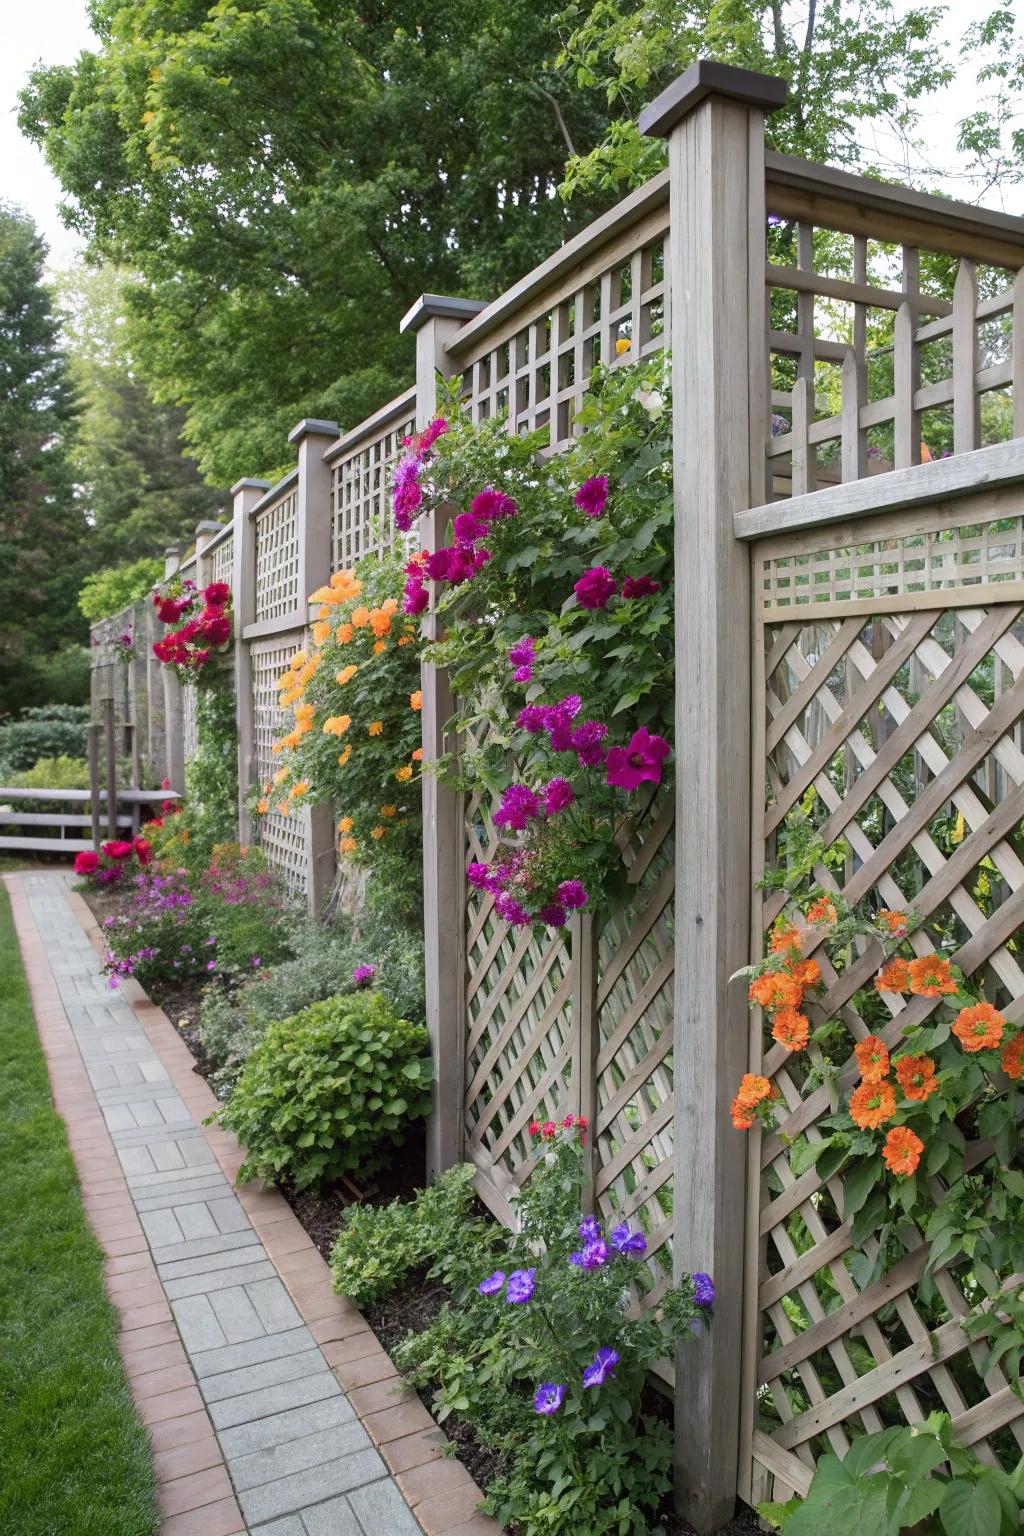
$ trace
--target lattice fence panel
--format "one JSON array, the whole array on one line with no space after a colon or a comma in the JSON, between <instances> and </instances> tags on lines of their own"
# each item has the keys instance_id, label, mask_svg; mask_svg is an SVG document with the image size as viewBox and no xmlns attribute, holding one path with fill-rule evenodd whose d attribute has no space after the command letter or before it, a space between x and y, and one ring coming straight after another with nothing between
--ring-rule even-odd
<instances>
[{"instance_id":1,"label":"lattice fence panel","mask_svg":"<svg viewBox=\"0 0 1024 1536\"><path fill-rule=\"evenodd\" d=\"M853 903L917 910L925 923L911 940L919 954L943 944L1012 1022L1024 1018L1024 976L1020 936L1024 915L1024 751L1024 607L991 585L974 588L975 605L952 608L941 590L927 606L806 618L800 607L763 627L764 801L753 808L769 863L785 818L813 787L813 814L827 849L842 840L846 853L837 870L818 869L818 879ZM985 1342L971 1345L958 1322L972 1302L964 1269L941 1270L930 1289L921 1284L928 1247L913 1228L881 1277L864 1285L843 1212L842 1178L793 1171L794 1147L822 1139L819 1121L832 1111L828 1091L815 1076L816 1049L794 1056L756 1041L750 1068L771 1075L781 1095L777 1131L750 1144L759 1169L757 1295L747 1299L757 1367L747 1407L755 1412L747 1495L778 1498L807 1489L815 1459L830 1449L843 1455L853 1436L896 1422L918 1422L936 1407L950 1412L956 1434L991 1464L1011 1465L1024 1447L1024 1406L1000 1367L984 1372ZM870 988L881 956L872 944L838 975L818 948L827 991L811 1019L840 1018L854 1043L871 1031L857 1007L859 989ZM892 1019L880 1032L892 1048L908 1023L923 1021L938 1005L933 999L885 996ZM765 933L779 913L784 899L775 893L762 902ZM839 1091L848 1092L857 1075L851 1059L839 1074ZM967 1166L977 1166L990 1154L982 1143L968 1147ZM941 1201L944 1186L933 1178L933 1194Z\"/></svg>"},{"instance_id":2,"label":"lattice fence panel","mask_svg":"<svg viewBox=\"0 0 1024 1536\"><path fill-rule=\"evenodd\" d=\"M414 433L415 425L415 390L411 390L394 402L394 411L375 434L360 441L332 463L333 570L348 569L365 556L394 549L396 541L390 494L390 469L402 452L402 438Z\"/></svg>"},{"instance_id":3,"label":"lattice fence panel","mask_svg":"<svg viewBox=\"0 0 1024 1536\"><path fill-rule=\"evenodd\" d=\"M211 567L211 581L231 584L233 576L233 532L223 539L212 551L210 555Z\"/></svg>"},{"instance_id":4,"label":"lattice fence panel","mask_svg":"<svg viewBox=\"0 0 1024 1536\"><path fill-rule=\"evenodd\" d=\"M255 771L260 784L271 781L280 761L272 752L272 744L286 727L287 717L279 704L278 680L302 642L304 633L300 630L251 644ZM282 876L291 890L306 895L310 872L309 865L308 810L281 815L276 809L259 818L259 841L269 862Z\"/></svg>"},{"instance_id":5,"label":"lattice fence panel","mask_svg":"<svg viewBox=\"0 0 1024 1536\"><path fill-rule=\"evenodd\" d=\"M281 499L258 516L255 523L256 577L256 618L257 622L286 618L298 610L300 602L298 560L297 487L293 484Z\"/></svg>"}]
</instances>

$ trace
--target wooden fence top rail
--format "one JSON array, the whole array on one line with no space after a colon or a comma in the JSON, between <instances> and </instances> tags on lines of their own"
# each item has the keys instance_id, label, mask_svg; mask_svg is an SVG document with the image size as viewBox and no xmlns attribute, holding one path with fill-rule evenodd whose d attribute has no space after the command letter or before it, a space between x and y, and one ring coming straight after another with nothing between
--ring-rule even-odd
<instances>
[{"instance_id":1,"label":"wooden fence top rail","mask_svg":"<svg viewBox=\"0 0 1024 1536\"><path fill-rule=\"evenodd\" d=\"M394 420L415 414L416 388L412 385L357 425L339 436L323 453L324 463L330 464L367 439L378 436L384 428Z\"/></svg>"},{"instance_id":2,"label":"wooden fence top rail","mask_svg":"<svg viewBox=\"0 0 1024 1536\"><path fill-rule=\"evenodd\" d=\"M733 514L734 535L743 541L835 523L886 514L1000 488L1024 479L1024 439L1015 439L966 453L830 487Z\"/></svg>"},{"instance_id":3,"label":"wooden fence top rail","mask_svg":"<svg viewBox=\"0 0 1024 1536\"><path fill-rule=\"evenodd\" d=\"M91 791L87 789L64 789L48 788L0 787L0 800L50 800L62 802L85 803L91 801ZM177 791L159 789L132 789L118 790L115 797L117 802L130 805L137 804L148 804L158 801L181 799ZM101 788L98 795L102 804L107 800L106 788Z\"/></svg>"},{"instance_id":4,"label":"wooden fence top rail","mask_svg":"<svg viewBox=\"0 0 1024 1536\"><path fill-rule=\"evenodd\" d=\"M268 489L262 497L250 508L248 515L251 521L269 510L281 500L298 482L299 471L297 465Z\"/></svg>"}]
</instances>

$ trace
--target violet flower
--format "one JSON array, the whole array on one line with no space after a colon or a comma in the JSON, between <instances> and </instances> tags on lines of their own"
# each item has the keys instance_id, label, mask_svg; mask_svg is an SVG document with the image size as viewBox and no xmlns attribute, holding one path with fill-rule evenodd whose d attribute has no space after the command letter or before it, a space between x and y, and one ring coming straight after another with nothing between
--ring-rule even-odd
<instances>
[{"instance_id":1,"label":"violet flower","mask_svg":"<svg viewBox=\"0 0 1024 1536\"><path fill-rule=\"evenodd\" d=\"M694 1286L694 1298L697 1306L709 1308L714 1305L716 1294L714 1285L710 1276L703 1272L695 1272L693 1276Z\"/></svg>"},{"instance_id":2,"label":"violet flower","mask_svg":"<svg viewBox=\"0 0 1024 1536\"><path fill-rule=\"evenodd\" d=\"M545 1383L537 1388L534 1398L534 1410L539 1414L548 1416L554 1414L561 1406L565 1398L567 1390L565 1384Z\"/></svg>"},{"instance_id":3,"label":"violet flower","mask_svg":"<svg viewBox=\"0 0 1024 1536\"><path fill-rule=\"evenodd\" d=\"M632 1232L628 1223L621 1223L611 1231L610 1238L612 1245L618 1253L625 1255L641 1255L646 1251L647 1239L641 1231Z\"/></svg>"},{"instance_id":4,"label":"violet flower","mask_svg":"<svg viewBox=\"0 0 1024 1536\"><path fill-rule=\"evenodd\" d=\"M506 1295L507 1302L511 1304L520 1304L529 1302L533 1298L535 1287L535 1268L513 1271L508 1277Z\"/></svg>"},{"instance_id":5,"label":"violet flower","mask_svg":"<svg viewBox=\"0 0 1024 1536\"><path fill-rule=\"evenodd\" d=\"M667 741L641 727L633 735L628 745L609 748L606 758L606 781L609 786L616 787L632 792L644 782L660 783L661 777L661 765L672 750Z\"/></svg>"},{"instance_id":6,"label":"violet flower","mask_svg":"<svg viewBox=\"0 0 1024 1536\"><path fill-rule=\"evenodd\" d=\"M596 1216L592 1214L584 1218L579 1225L578 1232L580 1239L585 1243L590 1243L601 1239L601 1228ZM564 1129L574 1124L573 1116L568 1116L563 1123Z\"/></svg>"},{"instance_id":7,"label":"violet flower","mask_svg":"<svg viewBox=\"0 0 1024 1536\"><path fill-rule=\"evenodd\" d=\"M376 974L376 966L369 964L361 964L353 968L352 975L354 986L358 989L365 989L371 985Z\"/></svg>"},{"instance_id":8,"label":"violet flower","mask_svg":"<svg viewBox=\"0 0 1024 1536\"><path fill-rule=\"evenodd\" d=\"M619 1354L613 1349L602 1346L596 1350L592 1363L586 1367L583 1373L583 1387L588 1388L603 1385L619 1361Z\"/></svg>"},{"instance_id":9,"label":"violet flower","mask_svg":"<svg viewBox=\"0 0 1024 1536\"><path fill-rule=\"evenodd\" d=\"M568 1262L575 1267L589 1272L603 1267L608 1257L608 1248L603 1239L599 1238L585 1244L582 1250L570 1254Z\"/></svg>"},{"instance_id":10,"label":"violet flower","mask_svg":"<svg viewBox=\"0 0 1024 1536\"><path fill-rule=\"evenodd\" d=\"M478 1292L485 1296L493 1296L498 1294L504 1287L506 1279L505 1273L501 1271L496 1271L478 1284Z\"/></svg>"}]
</instances>

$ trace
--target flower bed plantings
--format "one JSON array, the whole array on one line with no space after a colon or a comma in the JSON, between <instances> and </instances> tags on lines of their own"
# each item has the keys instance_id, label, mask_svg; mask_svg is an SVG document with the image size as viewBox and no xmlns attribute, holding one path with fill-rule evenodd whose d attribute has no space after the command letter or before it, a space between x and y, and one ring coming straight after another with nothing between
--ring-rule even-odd
<instances>
[{"instance_id":1,"label":"flower bed plantings","mask_svg":"<svg viewBox=\"0 0 1024 1536\"><path fill-rule=\"evenodd\" d=\"M257 1175L272 1183L287 1179L298 1189L322 1184L350 1171L365 1175L386 1164L392 1147L400 1143L408 1123L429 1113L431 1073L426 1029L396 1017L383 998L374 992L359 991L314 1004L290 1018L273 1024L249 1057L232 1096L216 1118L236 1135L248 1154L239 1175L240 1183Z\"/></svg>"},{"instance_id":2,"label":"flower bed plantings","mask_svg":"<svg viewBox=\"0 0 1024 1536\"><path fill-rule=\"evenodd\" d=\"M98 852L90 849L79 851L74 862L74 872L85 879L94 887L113 886L128 878L135 877L150 864L152 857L152 846L148 838L141 835L131 839L114 839L103 842Z\"/></svg>"}]
</instances>

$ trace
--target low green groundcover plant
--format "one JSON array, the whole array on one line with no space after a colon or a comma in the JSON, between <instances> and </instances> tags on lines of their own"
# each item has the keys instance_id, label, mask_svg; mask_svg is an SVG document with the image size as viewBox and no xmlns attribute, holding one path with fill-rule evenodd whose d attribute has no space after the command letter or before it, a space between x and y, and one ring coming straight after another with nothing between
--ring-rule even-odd
<instances>
[{"instance_id":1,"label":"low green groundcover plant","mask_svg":"<svg viewBox=\"0 0 1024 1536\"><path fill-rule=\"evenodd\" d=\"M11 921L7 893L0 887L0 1174L4 1194L0 1203L0 1531L24 1536L151 1536L158 1526L154 1481L144 1428L135 1414L117 1347L117 1316L104 1291L102 1254L85 1220L63 1123L54 1110Z\"/></svg>"},{"instance_id":2,"label":"low green groundcover plant","mask_svg":"<svg viewBox=\"0 0 1024 1536\"><path fill-rule=\"evenodd\" d=\"M949 1416L938 1411L917 1427L893 1427L855 1440L843 1461L831 1453L818 1460L807 1498L757 1506L761 1516L787 1536L851 1536L855 1533L890 1536L912 1531L914 1536L1019 1536L1024 1498L1024 1457L1013 1474L982 1465L973 1451L954 1442Z\"/></svg>"},{"instance_id":3,"label":"low green groundcover plant","mask_svg":"<svg viewBox=\"0 0 1024 1536\"><path fill-rule=\"evenodd\" d=\"M427 1191L412 1205L349 1213L332 1258L336 1287L366 1303L398 1288L432 1257L430 1273L444 1280L453 1298L421 1333L409 1335L396 1351L396 1362L418 1389L430 1392L439 1422L454 1414L471 1425L479 1443L500 1453L500 1469L487 1488L486 1508L521 1536L551 1536L569 1529L581 1536L647 1536L670 1483L672 1440L667 1423L641 1412L641 1399L649 1368L709 1322L715 1291L708 1275L687 1276L652 1311L629 1315L630 1289L647 1246L644 1234L623 1221L605 1231L593 1215L579 1221L584 1123L569 1116L561 1126L534 1127L541 1144L541 1161L520 1199L519 1231L510 1235L484 1223L460 1223L459 1213L467 1210L472 1170L446 1176L443 1192Z\"/></svg>"},{"instance_id":4,"label":"low green groundcover plant","mask_svg":"<svg viewBox=\"0 0 1024 1536\"><path fill-rule=\"evenodd\" d=\"M371 1173L388 1162L391 1147L400 1144L410 1122L429 1113L431 1095L431 1070L426 1029L397 1017L382 996L365 989L317 1003L272 1026L249 1057L233 1095L215 1118L235 1134L248 1153L238 1181L260 1176L272 1184L287 1178L299 1189L333 1180L348 1172Z\"/></svg>"}]
</instances>

